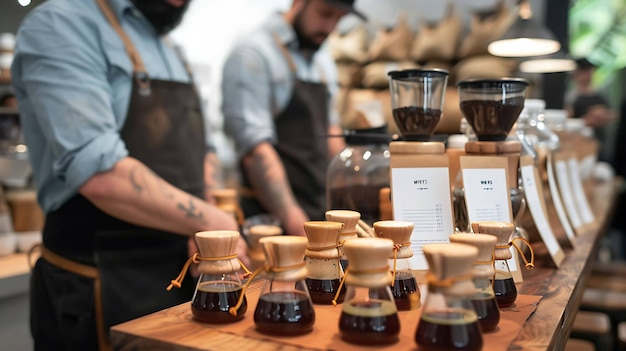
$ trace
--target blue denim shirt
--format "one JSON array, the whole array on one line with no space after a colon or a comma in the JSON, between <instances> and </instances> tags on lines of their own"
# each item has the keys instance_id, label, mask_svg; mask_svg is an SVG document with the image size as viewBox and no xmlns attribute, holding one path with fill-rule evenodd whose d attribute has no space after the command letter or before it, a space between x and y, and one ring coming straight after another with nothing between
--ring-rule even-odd
<instances>
[{"instance_id":1,"label":"blue denim shirt","mask_svg":"<svg viewBox=\"0 0 626 351\"><path fill-rule=\"evenodd\" d=\"M294 78L311 82L326 82L329 92L329 125L338 125L339 118L334 105L334 99L338 90L336 66L332 58L325 48L321 48L308 61L299 50L295 32L278 12L271 16L263 26L237 43L225 62L223 69L222 84L222 108L225 132L233 138L239 159L255 146L266 141L275 144L279 137L275 132L274 119L288 104L292 94ZM295 77L290 70L288 62L275 40L274 35L287 47L296 67Z\"/></svg>"},{"instance_id":2,"label":"blue denim shirt","mask_svg":"<svg viewBox=\"0 0 626 351\"><path fill-rule=\"evenodd\" d=\"M12 67L13 83L19 106L22 126L32 165L34 179L38 187L38 201L45 212L53 211L77 193L77 189L96 173L109 170L128 153L119 133L125 122L130 98L133 68L122 41L103 16L95 0L50 0L35 8L24 20L18 32L14 63ZM129 0L108 0L123 28L141 55L150 78L187 82L190 78L174 50L157 37L151 25Z\"/></svg>"}]
</instances>

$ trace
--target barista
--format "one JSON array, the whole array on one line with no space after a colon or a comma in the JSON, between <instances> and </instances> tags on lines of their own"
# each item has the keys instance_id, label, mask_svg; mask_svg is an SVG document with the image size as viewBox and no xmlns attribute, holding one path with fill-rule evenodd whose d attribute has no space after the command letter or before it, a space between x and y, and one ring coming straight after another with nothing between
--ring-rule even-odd
<instances>
[{"instance_id":1,"label":"barista","mask_svg":"<svg viewBox=\"0 0 626 351\"><path fill-rule=\"evenodd\" d=\"M286 13L272 15L264 25L236 45L226 62L223 75L223 112L226 132L234 138L241 164L244 189L242 193L242 209L247 217L262 213L269 213L278 218L287 234L304 235L303 223L308 220L323 219L325 209L325 172L329 159L344 148L343 138L325 137L340 134L337 113L332 112L331 101L336 89L336 68L330 55L320 47L342 17L349 12L362 16L353 9L353 0L294 0Z\"/></svg>"},{"instance_id":2,"label":"barista","mask_svg":"<svg viewBox=\"0 0 626 351\"><path fill-rule=\"evenodd\" d=\"M237 229L234 219L206 201L204 163L212 154L207 147L198 97L182 62L161 38L179 22L188 5L188 0L58 0L44 3L30 13L19 30L12 75L38 191L38 200L46 214L42 253L34 268L31 289L31 328L36 350L105 350L110 348L106 331L112 325L190 300L194 289L191 279L183 283L183 288L172 292L165 291L169 279L177 274L187 257L188 237L201 230L218 229Z\"/></svg>"}]
</instances>

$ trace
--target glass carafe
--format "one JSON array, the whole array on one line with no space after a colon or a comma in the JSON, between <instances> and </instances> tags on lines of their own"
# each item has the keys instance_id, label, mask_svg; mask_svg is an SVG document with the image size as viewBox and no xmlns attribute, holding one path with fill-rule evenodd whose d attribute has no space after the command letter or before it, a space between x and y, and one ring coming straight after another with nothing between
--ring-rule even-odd
<instances>
[{"instance_id":1,"label":"glass carafe","mask_svg":"<svg viewBox=\"0 0 626 351\"><path fill-rule=\"evenodd\" d=\"M341 289L340 283L344 273L340 263L341 252L340 249L340 236L343 225L342 223L326 221L311 221L305 222L304 227L308 242L305 253L305 260L308 272L306 282L313 304L324 304L339 303L343 301L345 293L345 288Z\"/></svg>"},{"instance_id":2,"label":"glass carafe","mask_svg":"<svg viewBox=\"0 0 626 351\"><path fill-rule=\"evenodd\" d=\"M449 244L429 244L422 246L429 265L428 282L428 292L417 329L415 335L415 340L421 350L429 351L450 350L458 350L477 351L482 349L483 343L481 328L475 311L470 300L475 291L471 273L472 269L472 262L476 260L478 251L475 247L463 244L453 243Z\"/></svg>"},{"instance_id":3,"label":"glass carafe","mask_svg":"<svg viewBox=\"0 0 626 351\"><path fill-rule=\"evenodd\" d=\"M196 253L190 258L178 277L172 281L168 291L173 287L179 287L188 267L192 263L198 263L198 270L200 274L192 300L191 307L193 319L200 322L217 324L235 322L244 318L247 308L247 302L241 281L238 273L242 266L235 252L240 235L237 231L223 230L197 232L195 238L200 254Z\"/></svg>"},{"instance_id":4,"label":"glass carafe","mask_svg":"<svg viewBox=\"0 0 626 351\"><path fill-rule=\"evenodd\" d=\"M473 264L472 274L475 287L475 291L471 298L471 301L476 313L483 332L493 331L498 325L500 318L500 313L491 282L495 274L494 265L494 251L497 240L494 236L483 234L458 233L450 235L450 242L471 245L478 249L478 255Z\"/></svg>"},{"instance_id":5,"label":"glass carafe","mask_svg":"<svg viewBox=\"0 0 626 351\"><path fill-rule=\"evenodd\" d=\"M380 189L390 186L389 171L389 144L391 137L387 132L386 125L382 127L353 130L349 131L345 138L346 148L339 153L330 161L326 175L327 185L327 209L338 209L355 210L361 214L361 219L371 226L375 221L380 220L379 195Z\"/></svg>"},{"instance_id":6,"label":"glass carafe","mask_svg":"<svg viewBox=\"0 0 626 351\"><path fill-rule=\"evenodd\" d=\"M265 280L254 314L254 319L256 330L263 334L287 336L304 334L312 331L315 320L315 313L305 280L307 273L306 264L303 259L307 243L307 239L303 237L291 236L273 236L260 239L259 243L265 252Z\"/></svg>"},{"instance_id":7,"label":"glass carafe","mask_svg":"<svg viewBox=\"0 0 626 351\"><path fill-rule=\"evenodd\" d=\"M357 226L359 222L360 218L360 213L356 211L350 210L336 210L332 209L325 212L325 216L327 221L338 222L344 224L340 236L340 242L344 243L348 240L355 239L359 237L357 231ZM345 271L348 266L348 261L347 257L341 248L341 257L340 262L343 270Z\"/></svg>"},{"instance_id":8,"label":"glass carafe","mask_svg":"<svg viewBox=\"0 0 626 351\"><path fill-rule=\"evenodd\" d=\"M517 289L507 261L513 257L509 249L512 235L515 229L514 224L502 222L475 222L471 224L474 233L488 234L496 237L497 241L494 252L494 263L495 275L493 279L493 289L495 293L497 302L500 308L509 307L515 302L517 295Z\"/></svg>"},{"instance_id":9,"label":"glass carafe","mask_svg":"<svg viewBox=\"0 0 626 351\"><path fill-rule=\"evenodd\" d=\"M380 238L362 238L347 241L343 247L351 266L346 272L345 282L347 290L339 321L339 328L342 339L350 343L366 345L387 344L397 342L400 329L400 323L395 303L389 287L391 283L391 276L388 264L388 256L394 245L392 240Z\"/></svg>"},{"instance_id":10,"label":"glass carafe","mask_svg":"<svg viewBox=\"0 0 626 351\"><path fill-rule=\"evenodd\" d=\"M411 244L411 235L413 231L414 224L410 222L398 221L379 221L374 223L374 230L377 237L386 238L391 239L394 243L393 249L389 256L390 260L389 264L392 272L392 283L391 288L397 309L400 311L413 310L421 306L420 296L420 291L410 263L410 259L413 255Z\"/></svg>"}]
</instances>

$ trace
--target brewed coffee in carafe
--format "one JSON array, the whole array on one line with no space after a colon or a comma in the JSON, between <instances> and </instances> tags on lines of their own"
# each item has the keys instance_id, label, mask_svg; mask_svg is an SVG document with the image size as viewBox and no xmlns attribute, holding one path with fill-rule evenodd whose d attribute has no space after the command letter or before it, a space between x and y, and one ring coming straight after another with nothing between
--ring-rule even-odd
<instances>
[{"instance_id":1,"label":"brewed coffee in carafe","mask_svg":"<svg viewBox=\"0 0 626 351\"><path fill-rule=\"evenodd\" d=\"M459 233L450 235L450 242L470 245L478 248L478 255L476 260L472 263L473 267L472 273L473 277L473 281L476 289L471 298L472 303L476 312L483 332L489 332L494 330L498 325L500 318L500 314L494 291L491 282L495 274L494 265L494 251L497 240L494 236L482 234Z\"/></svg>"},{"instance_id":2,"label":"brewed coffee in carafe","mask_svg":"<svg viewBox=\"0 0 626 351\"><path fill-rule=\"evenodd\" d=\"M410 238L414 228L414 224L410 222L398 221L379 221L374 223L374 230L377 237L386 238L391 239L394 243L393 249L389 254L392 277L392 283L391 288L397 309L401 311L418 309L421 305L419 288L410 263L410 259L413 255Z\"/></svg>"},{"instance_id":3,"label":"brewed coffee in carafe","mask_svg":"<svg viewBox=\"0 0 626 351\"><path fill-rule=\"evenodd\" d=\"M287 336L309 333L313 328L315 320L315 313L305 280L307 273L306 264L303 259L307 243L307 239L303 237L291 236L274 236L260 239L259 243L264 250L266 259L264 271L266 280L263 286L254 315L256 330L263 334Z\"/></svg>"},{"instance_id":4,"label":"brewed coffee in carafe","mask_svg":"<svg viewBox=\"0 0 626 351\"><path fill-rule=\"evenodd\" d=\"M235 322L244 318L247 308L247 300L244 294L242 284L238 273L242 266L236 254L236 249L240 235L237 231L223 230L197 232L195 238L200 253L192 255L178 277L172 281L168 291L173 287L179 287L188 267L192 263L198 263L198 270L200 274L192 300L191 307L193 319L200 322L217 324Z\"/></svg>"},{"instance_id":5,"label":"brewed coffee in carafe","mask_svg":"<svg viewBox=\"0 0 626 351\"><path fill-rule=\"evenodd\" d=\"M472 281L472 262L476 260L478 251L475 247L463 244L453 243L449 244L427 244L422 247L429 266L428 281L428 293L415 335L415 340L421 350L429 351L452 350L458 350L477 351L482 349L483 343L482 333L478 318L470 299L476 290Z\"/></svg>"},{"instance_id":6,"label":"brewed coffee in carafe","mask_svg":"<svg viewBox=\"0 0 626 351\"><path fill-rule=\"evenodd\" d=\"M339 321L339 327L341 338L350 343L365 345L388 344L397 342L400 329L400 324L394 300L389 287L391 283L391 275L389 270L388 259L389 252L393 249L393 240L381 238L361 238L344 242L344 251L348 258L350 265L346 272L345 281L347 289Z\"/></svg>"},{"instance_id":7,"label":"brewed coffee in carafe","mask_svg":"<svg viewBox=\"0 0 626 351\"><path fill-rule=\"evenodd\" d=\"M305 259L308 273L305 281L307 285L311 299L314 304L332 304L334 299L335 303L343 302L345 292L345 288L341 289L341 280L344 274L340 261L341 254L340 247L340 236L343 225L342 223L326 221L311 221L305 222L304 227L308 242L305 253Z\"/></svg>"}]
</instances>

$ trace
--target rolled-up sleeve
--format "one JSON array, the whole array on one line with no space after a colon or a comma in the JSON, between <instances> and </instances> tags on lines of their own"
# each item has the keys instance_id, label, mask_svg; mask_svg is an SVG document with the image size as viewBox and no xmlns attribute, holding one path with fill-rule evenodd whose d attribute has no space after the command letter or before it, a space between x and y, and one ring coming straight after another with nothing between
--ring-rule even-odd
<instances>
[{"instance_id":1,"label":"rolled-up sleeve","mask_svg":"<svg viewBox=\"0 0 626 351\"><path fill-rule=\"evenodd\" d=\"M234 139L238 157L242 157L258 144L266 141L274 144L277 140L274 127L270 72L267 65L260 52L250 46L239 46L228 57L223 68L222 91L223 100L222 105L225 132Z\"/></svg>"},{"instance_id":2,"label":"rolled-up sleeve","mask_svg":"<svg viewBox=\"0 0 626 351\"><path fill-rule=\"evenodd\" d=\"M113 106L113 94L108 75L106 56L96 39L98 29L81 20L41 11L26 20L19 32L16 50L16 57L12 71L17 80L15 84L20 104L24 104L23 117L30 128L37 130L41 134L27 133L27 142L40 145L53 160L45 160L51 164L53 177L61 181L70 189L77 189L94 174L111 169L115 163L127 155L127 150L118 133L119 129ZM38 135L43 135L43 140L31 140Z\"/></svg>"}]
</instances>

